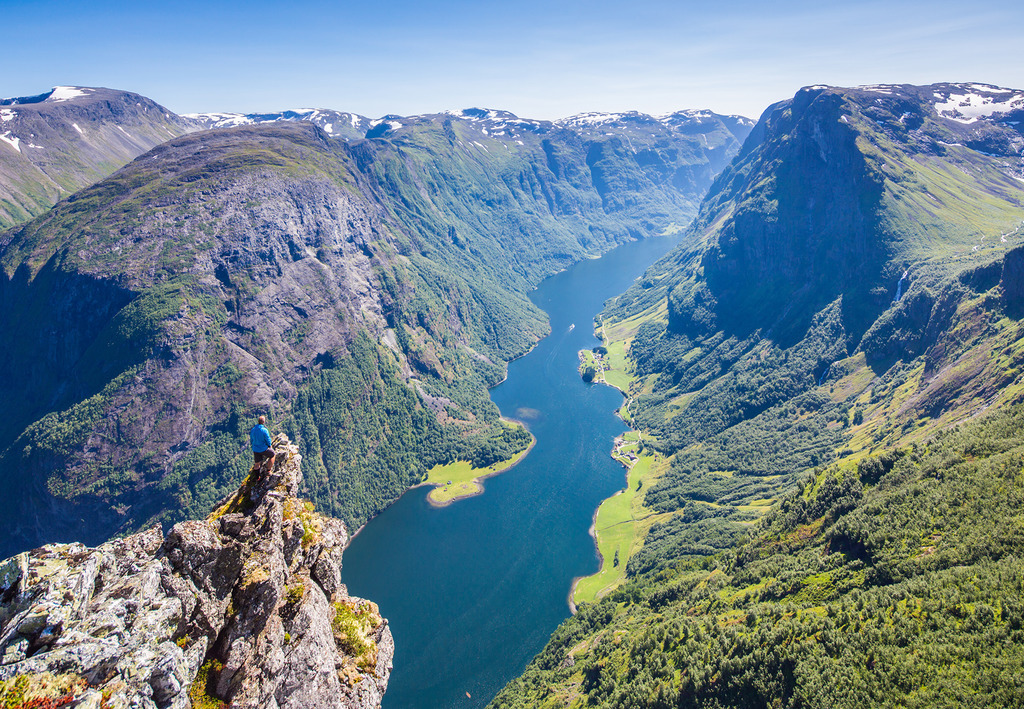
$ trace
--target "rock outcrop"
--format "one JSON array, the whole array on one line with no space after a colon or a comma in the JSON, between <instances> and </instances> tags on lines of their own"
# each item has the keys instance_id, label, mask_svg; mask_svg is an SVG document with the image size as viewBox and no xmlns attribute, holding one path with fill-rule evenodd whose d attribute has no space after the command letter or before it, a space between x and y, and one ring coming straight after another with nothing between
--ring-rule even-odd
<instances>
[{"instance_id":1,"label":"rock outcrop","mask_svg":"<svg viewBox=\"0 0 1024 709\"><path fill-rule=\"evenodd\" d=\"M38 700L39 705L97 708L142 707L362 708L378 707L388 682L394 648L390 630L374 603L349 596L340 576L342 551L349 537L341 521L316 515L311 504L296 497L301 477L297 448L281 435L275 442L276 458L273 470L262 475L256 470L207 520L180 522L164 537L159 526L91 549L79 544L52 544L0 562L0 699L9 707Z\"/></svg>"}]
</instances>

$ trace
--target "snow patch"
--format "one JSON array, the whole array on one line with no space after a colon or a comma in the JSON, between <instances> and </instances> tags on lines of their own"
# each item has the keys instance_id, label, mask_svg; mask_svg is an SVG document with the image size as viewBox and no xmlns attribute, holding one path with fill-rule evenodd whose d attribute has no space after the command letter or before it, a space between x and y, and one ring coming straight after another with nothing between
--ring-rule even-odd
<instances>
[{"instance_id":1,"label":"snow patch","mask_svg":"<svg viewBox=\"0 0 1024 709\"><path fill-rule=\"evenodd\" d=\"M895 93L897 86L893 85L879 84L874 84L872 85L867 85L856 87L860 90L891 95Z\"/></svg>"},{"instance_id":2,"label":"snow patch","mask_svg":"<svg viewBox=\"0 0 1024 709\"><path fill-rule=\"evenodd\" d=\"M978 91L988 93L1004 94L1005 93L1013 93L1012 89L1006 89L990 85L980 84L971 84L967 87Z\"/></svg>"},{"instance_id":3,"label":"snow patch","mask_svg":"<svg viewBox=\"0 0 1024 709\"><path fill-rule=\"evenodd\" d=\"M20 139L12 135L10 131L0 134L0 139L9 144L16 150L20 153L21 151L20 143Z\"/></svg>"},{"instance_id":4,"label":"snow patch","mask_svg":"<svg viewBox=\"0 0 1024 709\"><path fill-rule=\"evenodd\" d=\"M134 139L132 137L122 126L118 125L117 128L125 135L130 139Z\"/></svg>"},{"instance_id":5,"label":"snow patch","mask_svg":"<svg viewBox=\"0 0 1024 709\"><path fill-rule=\"evenodd\" d=\"M588 112L568 117L557 122L568 125L575 126L585 126L600 125L620 120L624 117L624 114L612 113Z\"/></svg>"},{"instance_id":6,"label":"snow patch","mask_svg":"<svg viewBox=\"0 0 1024 709\"><path fill-rule=\"evenodd\" d=\"M72 123L73 128L80 133L80 134L84 136L85 134L83 130L79 127L77 123Z\"/></svg>"},{"instance_id":7,"label":"snow patch","mask_svg":"<svg viewBox=\"0 0 1024 709\"><path fill-rule=\"evenodd\" d=\"M0 121L6 122L12 120L16 116L16 112L11 109L2 109L0 112Z\"/></svg>"},{"instance_id":8,"label":"snow patch","mask_svg":"<svg viewBox=\"0 0 1024 709\"><path fill-rule=\"evenodd\" d=\"M255 121L247 116L239 113L227 113L214 112L210 113L201 113L183 114L183 117L195 120L208 121L212 122L212 128L232 127L253 124Z\"/></svg>"},{"instance_id":9,"label":"snow patch","mask_svg":"<svg viewBox=\"0 0 1024 709\"><path fill-rule=\"evenodd\" d=\"M82 96L87 96L92 90L75 87L59 86L54 88L52 94L45 100L56 102L67 101Z\"/></svg>"},{"instance_id":10,"label":"snow patch","mask_svg":"<svg viewBox=\"0 0 1024 709\"><path fill-rule=\"evenodd\" d=\"M485 109L471 108L469 109L462 109L455 111L444 111L445 114L459 117L471 121L492 120L498 118L501 113L506 113L491 109Z\"/></svg>"},{"instance_id":11,"label":"snow patch","mask_svg":"<svg viewBox=\"0 0 1024 709\"><path fill-rule=\"evenodd\" d=\"M979 89L980 93L969 92L949 94L945 101L935 103L934 107L939 116L964 124L970 124L998 113L1003 113L1024 108L1024 92L1018 92L979 85L970 86Z\"/></svg>"},{"instance_id":12,"label":"snow patch","mask_svg":"<svg viewBox=\"0 0 1024 709\"><path fill-rule=\"evenodd\" d=\"M328 134L333 134L333 124L331 123L325 123L324 128L325 132L330 133Z\"/></svg>"}]
</instances>

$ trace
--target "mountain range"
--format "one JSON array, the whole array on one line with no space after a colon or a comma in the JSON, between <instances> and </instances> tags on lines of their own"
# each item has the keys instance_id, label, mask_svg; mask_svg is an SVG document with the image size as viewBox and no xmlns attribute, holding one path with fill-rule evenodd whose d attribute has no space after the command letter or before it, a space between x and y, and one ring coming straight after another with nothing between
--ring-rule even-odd
<instances>
[{"instance_id":1,"label":"mountain range","mask_svg":"<svg viewBox=\"0 0 1024 709\"><path fill-rule=\"evenodd\" d=\"M701 196L750 130L749 121L697 111L656 119L639 114L582 117L562 124L519 119L507 112L480 110L374 121L326 112L238 118L235 126L202 131L202 117L179 118L158 107L140 113L179 126L184 135L161 143L114 173L0 236L0 327L19 334L0 345L4 371L20 372L3 394L7 414L0 428L0 468L11 495L11 513L2 521L4 552L72 536L90 544L156 522L198 516L238 483L249 465L240 433L258 410L301 443L307 491L318 506L356 528L421 478L432 465L485 450L508 455L511 440L485 390L503 377L505 362L525 352L547 330L544 316L525 296L540 279L582 258L599 254L621 242L679 228L693 217ZM46 98L9 103L16 128L26 111L47 111L87 133L123 132L101 111L97 125L77 120L77 103L92 111L97 100L145 105L130 94L65 87ZM365 125L365 137L333 136L328 127Z\"/></svg>"}]
</instances>

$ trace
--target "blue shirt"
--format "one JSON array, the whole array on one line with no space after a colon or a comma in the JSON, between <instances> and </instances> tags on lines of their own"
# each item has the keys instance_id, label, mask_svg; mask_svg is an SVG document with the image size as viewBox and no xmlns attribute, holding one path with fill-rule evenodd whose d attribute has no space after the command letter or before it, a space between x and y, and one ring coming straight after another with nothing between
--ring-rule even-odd
<instances>
[{"instance_id":1,"label":"blue shirt","mask_svg":"<svg viewBox=\"0 0 1024 709\"><path fill-rule=\"evenodd\" d=\"M250 430L250 440L253 453L264 452L271 448L271 437L267 428L263 424L258 424Z\"/></svg>"}]
</instances>

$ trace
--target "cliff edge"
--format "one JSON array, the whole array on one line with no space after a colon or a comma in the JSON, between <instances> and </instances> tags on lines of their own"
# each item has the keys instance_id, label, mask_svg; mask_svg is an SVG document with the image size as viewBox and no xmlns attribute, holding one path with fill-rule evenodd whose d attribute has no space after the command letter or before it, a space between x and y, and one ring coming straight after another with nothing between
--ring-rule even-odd
<instances>
[{"instance_id":1,"label":"cliff edge","mask_svg":"<svg viewBox=\"0 0 1024 709\"><path fill-rule=\"evenodd\" d=\"M91 549L77 543L48 545L0 562L0 697L5 706L36 705L115 709L125 707L191 708L226 707L330 709L379 707L391 670L394 646L390 630L374 603L349 596L340 576L342 551L349 537L341 521L316 515L311 504L296 497L301 475L297 448L281 435L273 443L278 453L272 471L260 477L255 471L207 520L178 523L165 538L159 526Z\"/></svg>"}]
</instances>

